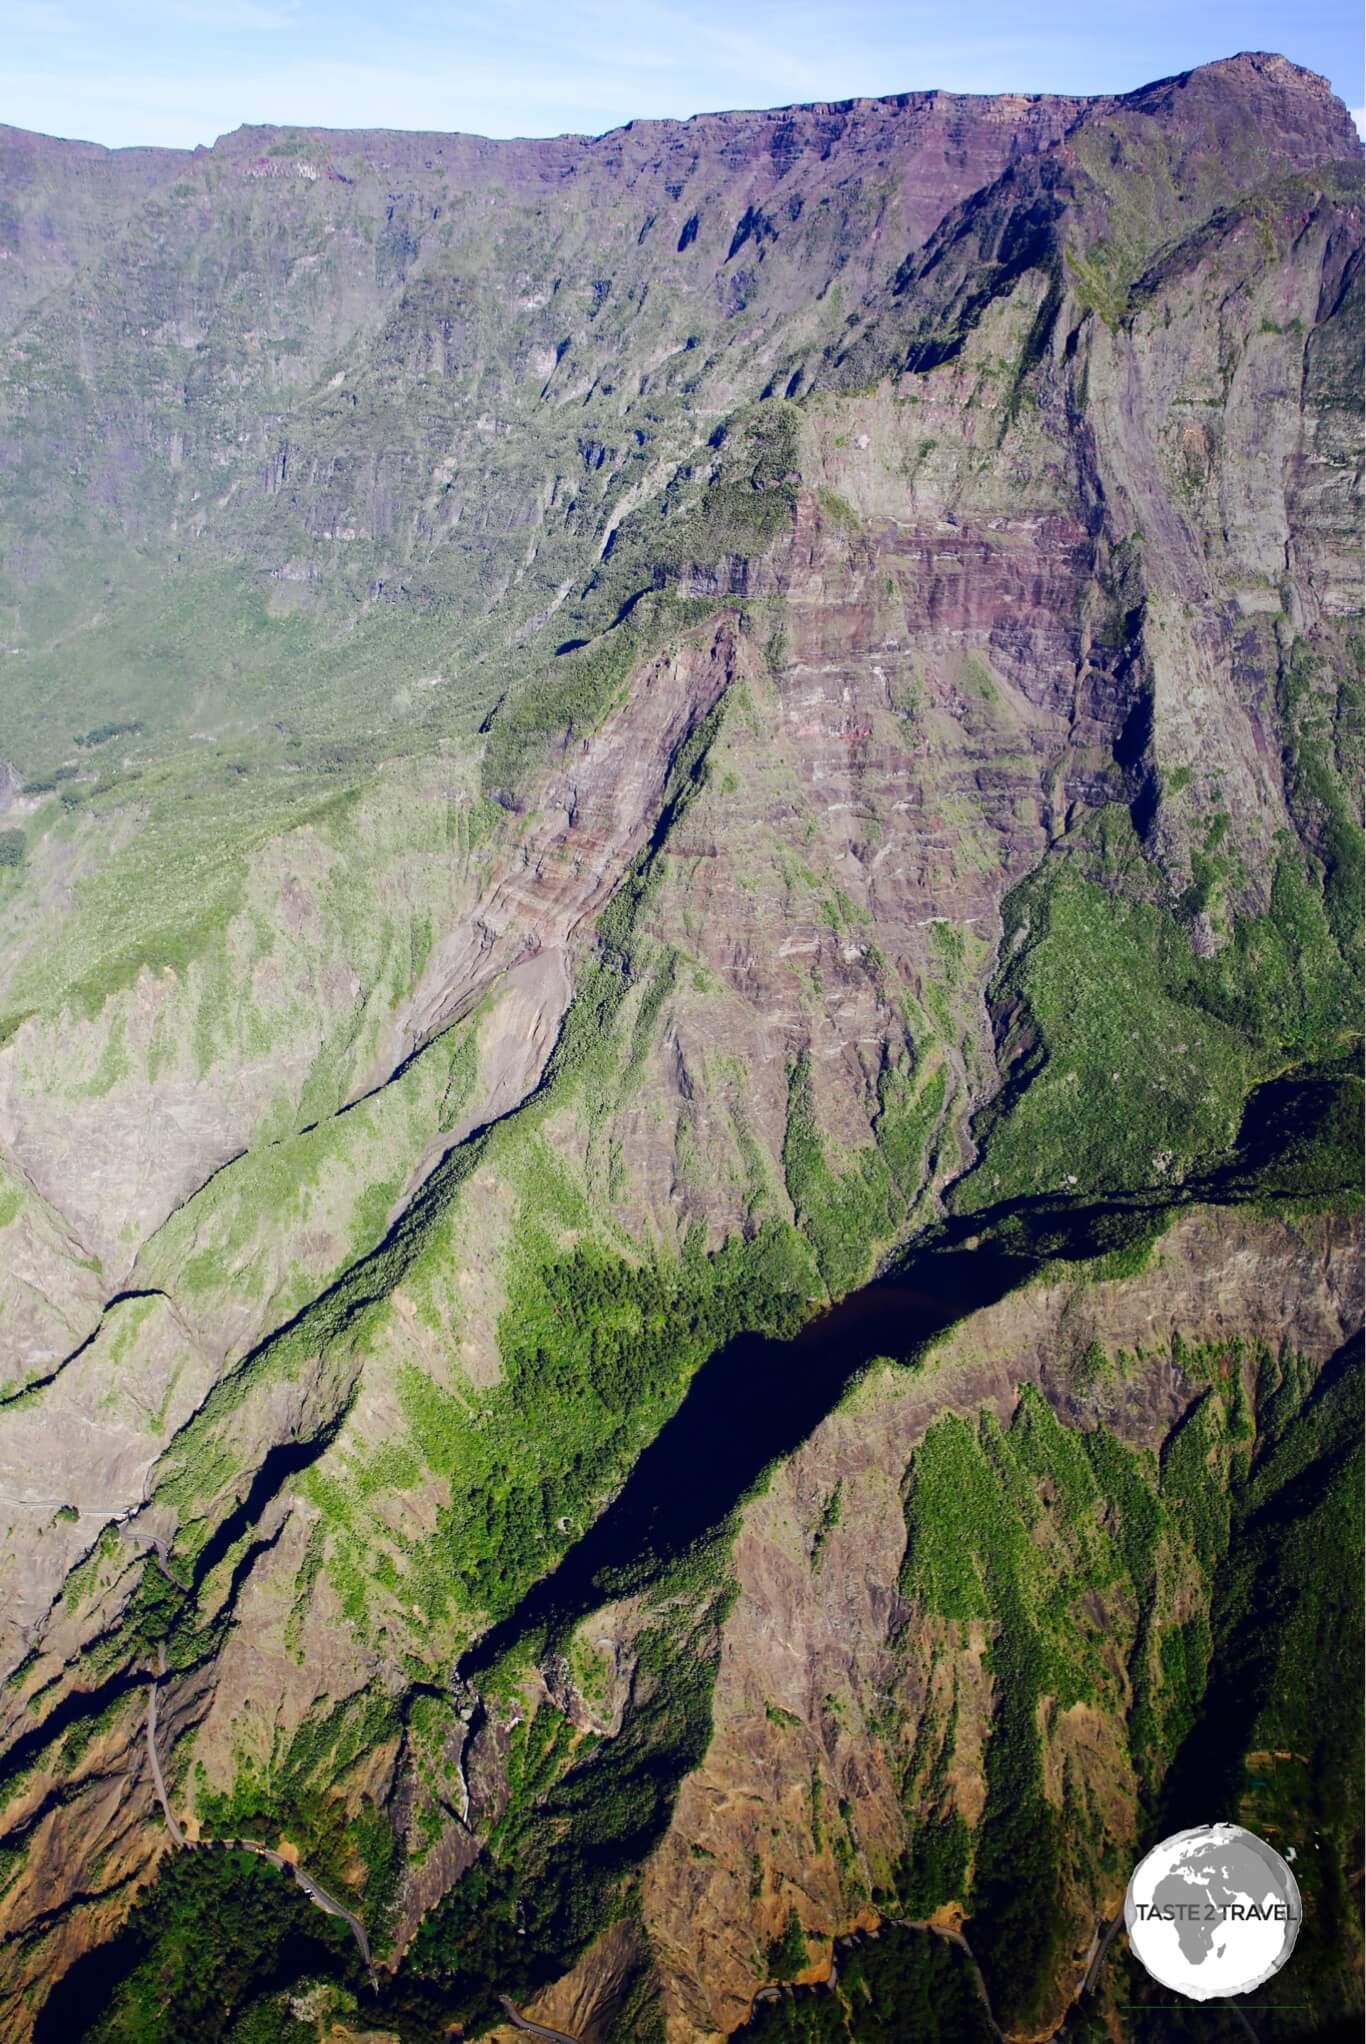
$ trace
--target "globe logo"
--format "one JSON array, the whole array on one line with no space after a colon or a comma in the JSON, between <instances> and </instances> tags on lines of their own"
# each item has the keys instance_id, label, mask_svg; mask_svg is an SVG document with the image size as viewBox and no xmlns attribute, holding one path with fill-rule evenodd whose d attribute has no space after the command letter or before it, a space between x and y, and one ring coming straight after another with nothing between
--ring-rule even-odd
<instances>
[{"instance_id":1,"label":"globe logo","mask_svg":"<svg viewBox=\"0 0 1366 2044\"><path fill-rule=\"evenodd\" d=\"M1271 1846L1238 1824L1223 1823L1185 1830L1165 1839L1145 1856L1131 1876L1124 1905L1124 1921L1132 1951L1157 1982L1198 2002L1249 1992L1279 1972L1291 1955L1300 1928L1300 1893L1290 1866Z\"/></svg>"}]
</instances>

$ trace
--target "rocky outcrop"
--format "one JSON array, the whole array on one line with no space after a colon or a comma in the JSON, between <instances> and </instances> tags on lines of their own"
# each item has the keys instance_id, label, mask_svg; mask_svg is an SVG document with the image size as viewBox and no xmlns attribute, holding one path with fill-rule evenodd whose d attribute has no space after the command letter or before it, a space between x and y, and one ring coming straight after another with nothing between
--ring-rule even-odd
<instances>
[{"instance_id":1,"label":"rocky outcrop","mask_svg":"<svg viewBox=\"0 0 1366 2044\"><path fill-rule=\"evenodd\" d=\"M631 676L626 702L592 737L580 739L541 792L512 859L495 873L468 920L437 945L397 1024L400 1056L448 1024L512 961L563 948L577 929L603 905L641 849L658 814L671 767L685 741L717 704L736 673L738 656L734 626L727 620L712 620Z\"/></svg>"}]
</instances>

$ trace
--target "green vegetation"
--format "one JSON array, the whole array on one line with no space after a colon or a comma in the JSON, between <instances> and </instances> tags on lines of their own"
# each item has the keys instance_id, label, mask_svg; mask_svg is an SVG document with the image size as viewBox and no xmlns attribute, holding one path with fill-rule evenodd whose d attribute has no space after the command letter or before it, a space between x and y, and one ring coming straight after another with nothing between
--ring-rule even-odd
<instances>
[{"instance_id":1,"label":"green vegetation","mask_svg":"<svg viewBox=\"0 0 1366 2044\"><path fill-rule=\"evenodd\" d=\"M907 1508L908 1542L902 1593L947 1618L991 1617L995 1627L990 1657L995 1709L987 1759L987 1800L977 1838L971 1900L979 1957L1002 2019L1031 2021L1044 2007L1066 1935L1057 1815L1044 1795L1038 1712L1044 1686L1074 1685L1056 1650L1057 1610L1030 1536L1041 1511L1033 1480L1039 1434L1062 1435L1041 1401L1027 1394L1007 1435L986 1415L975 1430L953 1414L935 1424L917 1454ZM961 1835L937 1819L933 1864L920 1874L921 1884L964 1871ZM1075 1463L1069 1473L1083 1490L1087 1482ZM1078 1518L1077 1533L1085 1540L1085 1519Z\"/></svg>"},{"instance_id":2,"label":"green vegetation","mask_svg":"<svg viewBox=\"0 0 1366 2044\"><path fill-rule=\"evenodd\" d=\"M350 1810L345 1792L345 1774L398 1728L386 1699L376 1696L341 1704L328 1714L317 1711L302 1723L285 1750L262 1761L242 1759L230 1790L217 1792L200 1779L195 1787L195 1806L204 1836L226 1839L250 1838L274 1847L284 1837L296 1847L302 1864L330 1891L345 1898L366 1923L377 1949L383 1948L401 1869L401 1851L386 1815L364 1796Z\"/></svg>"},{"instance_id":3,"label":"green vegetation","mask_svg":"<svg viewBox=\"0 0 1366 2044\"><path fill-rule=\"evenodd\" d=\"M708 464L680 466L665 489L622 521L575 614L585 620L615 617L644 590L668 587L690 569L725 570L731 562L745 562L767 551L792 524L799 464L800 414L795 404L772 398L734 411L713 436L714 459Z\"/></svg>"},{"instance_id":4,"label":"green vegetation","mask_svg":"<svg viewBox=\"0 0 1366 2044\"><path fill-rule=\"evenodd\" d=\"M825 1545L830 1535L840 1523L842 1500L842 1479L836 1484L822 1505L812 1540L811 1561L813 1572L818 1572L821 1567Z\"/></svg>"},{"instance_id":5,"label":"green vegetation","mask_svg":"<svg viewBox=\"0 0 1366 2044\"><path fill-rule=\"evenodd\" d=\"M499 1333L505 1381L475 1403L443 1391L413 1367L400 1377L399 1394L409 1434L425 1466L450 1482L452 1501L440 1513L436 1537L410 1543L410 1588L431 1621L454 1600L467 1611L493 1620L504 1615L580 1533L676 1404L695 1366L743 1327L788 1327L802 1308L802 1268L787 1230L769 1225L748 1243L734 1238L710 1257L633 1263L586 1246L564 1255L525 1250L513 1271Z\"/></svg>"},{"instance_id":6,"label":"green vegetation","mask_svg":"<svg viewBox=\"0 0 1366 2044\"><path fill-rule=\"evenodd\" d=\"M223 1851L172 1855L113 1943L77 1966L48 2001L38 2031L45 2044L78 2037L86 2044L162 2044L169 2038L232 2040L230 2044L291 2044L312 2034L291 2022L272 1985L281 1967L293 1978L308 1971L357 1984L358 1963L347 1927L317 1911L290 1879L253 1854Z\"/></svg>"},{"instance_id":7,"label":"green vegetation","mask_svg":"<svg viewBox=\"0 0 1366 2044\"><path fill-rule=\"evenodd\" d=\"M636 1869L664 1829L679 1781L701 1759L711 1735L711 1689L719 1646L717 1626L731 1595L724 1535L654 1580L645 1592L650 1613L634 1643L638 1658L637 1701L617 1736L603 1742L579 1734L545 1704L512 1726L505 1765L511 1797L480 1858L420 1927L408 1965L416 1977L442 1983L466 2022L480 2023L496 2012L495 1993L519 1994L557 1976L604 1927L635 1909Z\"/></svg>"},{"instance_id":8,"label":"green vegetation","mask_svg":"<svg viewBox=\"0 0 1366 2044\"><path fill-rule=\"evenodd\" d=\"M926 1709L903 1771L909 1847L883 1903L918 1917L953 1899L969 1904L970 1936L1002 2023L1031 2024L1048 2013L1065 1943L1085 1941L1071 1883L1110 1878L1132 1848L1112 1832L1103 1782L1069 1759L1062 1798L1045 1787L1045 1759L1061 1716L1080 1701L1118 1728L1134 1770L1139 1823L1161 1835L1215 1800L1260 1814L1270 1836L1306 1837L1309 1822L1333 1844L1313 1870L1343 1949L1326 1967L1338 1999L1352 1995L1342 1955L1353 1950L1338 1871L1351 1863L1360 1768L1359 1727L1346 1724L1362 1619L1331 1558L1360 1539L1359 1428L1347 1418L1360 1391L1360 1370L1343 1356L1318 1379L1293 1352L1254 1352L1236 1337L1197 1351L1176 1336L1171 1357L1196 1395L1155 1459L1129 1448L1103 1424L1074 1433L1032 1389L1023 1391L1008 1428L947 1413L929 1429L911 1464L906 1495L907 1549L900 1588L909 1610L904 1646L928 1623L934 1658L961 1652L970 1623L986 1626L993 1693L982 1820L970 1833L948 1792L960 1707ZM1286 1773L1274 1755L1302 1755Z\"/></svg>"},{"instance_id":9,"label":"green vegetation","mask_svg":"<svg viewBox=\"0 0 1366 2044\"><path fill-rule=\"evenodd\" d=\"M1362 1746L1358 1699L1363 1642L1361 1602L1340 1557L1359 1552L1363 1535L1360 1355L1344 1349L1318 1376L1288 1347L1261 1357L1256 1372L1256 1447L1251 1459L1238 1455L1226 1534L1221 1516L1197 1521L1207 1545L1226 1539L1226 1558L1217 1576L1203 1648L1209 1663L1207 1687L1163 1796L1163 1817L1186 1823L1199 1798L1229 1810L1264 1836L1294 1844L1304 1903L1303 1934L1289 1969L1249 2005L1259 2030L1265 2020L1257 2002L1304 2001L1321 2030L1359 2020L1361 1927L1348 1885L1361 1848ZM1207 1425L1184 1457L1193 1480L1204 1448ZM1181 1507L1190 1512L1192 1491L1186 1490Z\"/></svg>"},{"instance_id":10,"label":"green vegetation","mask_svg":"<svg viewBox=\"0 0 1366 2044\"><path fill-rule=\"evenodd\" d=\"M1130 288L1137 275L1133 255L1103 238L1092 243L1082 252L1068 246L1064 249L1064 263L1073 289L1083 305L1096 312L1111 331L1117 330L1125 316Z\"/></svg>"},{"instance_id":11,"label":"green vegetation","mask_svg":"<svg viewBox=\"0 0 1366 2044\"><path fill-rule=\"evenodd\" d=\"M646 654L651 642L635 620L628 620L596 641L573 647L560 655L552 668L518 696L503 704L493 723L483 761L484 787L492 792L516 788L537 748L554 736L566 746L596 729L610 708L622 700L626 679L634 663Z\"/></svg>"},{"instance_id":12,"label":"green vegetation","mask_svg":"<svg viewBox=\"0 0 1366 2044\"><path fill-rule=\"evenodd\" d=\"M1141 1269L1177 1204L1209 1198L1294 1209L1347 1201L1359 1142L1361 692L1352 628L1308 597L1304 548L1250 571L1237 509L1246 357L1274 369L1313 445L1323 562L1360 399L1351 265L1340 308L1321 277L1341 270L1348 174L1268 181L1276 137L1235 118L1194 132L1161 100L1239 104L1231 68L1139 106L1108 104L957 212L886 292L883 179L823 167L844 145L809 152L774 217L747 200L730 252L711 202L681 232L639 161L598 184L595 151L574 149L572 177L458 174L440 146L390 138L232 142L101 214L95 253L39 216L0 220L36 290L0 367L4 781L23 828L0 831L0 1017L25 1185L1 1188L28 1350L55 1358L126 1281L72 1382L93 1423L141 1434L157 1523L174 1540L164 1567L110 1526L68 1575L48 1644L82 1638L74 1697L38 1642L15 1677L24 1743L9 1786L53 1772L20 1825L87 1792L73 1779L164 1656L174 1679L212 1661L241 1622L286 1657L282 1732L273 1696L245 1702L211 1782L168 1708L168 1763L207 1832L280 1834L383 1941L404 1856L450 1867L455 1740L449 1668L494 1621L470 1777L479 1856L429 1912L398 1980L371 2007L342 1927L234 1855L171 1858L120 1938L53 2003L50 2039L318 2044L336 2027L434 2040L571 1965L595 1935L637 1921L643 1866L707 1747L734 1491L668 1567L643 1537L628 1560L521 1609L595 1522L680 1405L702 1361L743 1330L791 1332L820 1298L839 1298L973 1155L965 1101L989 1099L988 998L1004 1085L977 1120L975 1169L951 1196L950 1261L1014 1251L1049 1282ZM861 1839L852 1785L869 1699L830 1676L813 1767L806 1733L770 1699L756 1730L849 1908L967 1911L999 2015L1026 2033L1056 2015L1057 1984L1139 1834L1216 1781L1274 1834L1325 1842L1305 1939L1334 2017L1351 2005L1355 1635L1334 1555L1360 1546L1345 1367L1173 1337L1151 1392L1151 1357L1112 1355L1082 1302L1037 1395L938 1420L907 1473L895 1680L877 1719L906 1835ZM737 678L688 737L608 904L564 944L576 991L541 1082L500 1113L510 1037L470 1012L411 1057L455 933L485 914L524 959L543 941L535 808L572 789L583 748L633 691L724 627ZM842 1958L839 1990L770 2006L756 2034L973 2039L984 2022L960 1953L891 1931ZM1109 474L1117 362L1133 355L1123 450L1173 494L1168 520L1116 543L1074 451ZM870 1489L816 1474L784 1557L823 1596L837 1555L858 1548ZM69 1156L129 1159L109 1174L107 1273L59 1193ZM1262 816L1204 770L1201 720L1253 717L1229 741L1269 779ZM617 2032L655 2044L649 1956ZM785 1981L818 1936L793 1913L768 1955ZM563 1655L595 1722L585 1732L549 1700ZM1170 717L1172 676L1193 649L1205 699ZM99 1863L81 1863L74 1907L113 1907ZM1000 957L987 964L1002 877L1043 861L1008 897ZM41 1515L54 1547L77 1541L61 1487ZM441 1156L492 1081L491 1124ZM1208 541L1210 588L1193 590L1183 551ZM18 1879L26 1832L0 1846L0 1886ZM751 1897L789 1899L756 1850Z\"/></svg>"},{"instance_id":13,"label":"green vegetation","mask_svg":"<svg viewBox=\"0 0 1366 2044\"><path fill-rule=\"evenodd\" d=\"M979 1119L986 1159L954 1196L959 1207L1047 1188L1100 1191L1175 1182L1232 1147L1246 1094L1255 1080L1350 1037L1358 1022L1354 975L1333 941L1322 902L1299 861L1286 853L1278 865L1269 914L1236 922L1233 942L1214 958L1197 958L1177 918L1152 902L1125 900L1088 878L1076 856L1054 860L1013 892L1005 907L1004 965L990 993L994 1008L1015 1018L1000 1050L1005 1089Z\"/></svg>"},{"instance_id":14,"label":"green vegetation","mask_svg":"<svg viewBox=\"0 0 1366 2044\"><path fill-rule=\"evenodd\" d=\"M490 725L482 773L486 790L506 795L518 790L530 765L553 739L566 744L591 732L620 699L628 673L689 627L715 615L718 601L678 595L676 585L690 569L716 569L763 554L790 527L795 496L790 480L797 462L797 416L794 407L775 400L740 411L722 429L716 463L705 479L684 466L664 491L622 521L580 601L560 614L566 623L577 625L583 636L565 638L552 661L501 701Z\"/></svg>"},{"instance_id":15,"label":"green vegetation","mask_svg":"<svg viewBox=\"0 0 1366 2044\"><path fill-rule=\"evenodd\" d=\"M897 1066L888 1063L878 1077L879 1112L874 1125L875 1136L899 1192L906 1201L914 1200L925 1177L933 1171L936 1160L932 1142L942 1122L948 1089L948 1073L943 1063L923 1067L914 1077Z\"/></svg>"},{"instance_id":16,"label":"green vegetation","mask_svg":"<svg viewBox=\"0 0 1366 2044\"><path fill-rule=\"evenodd\" d=\"M832 1297L843 1295L866 1276L877 1244L890 1238L901 1208L882 1150L872 1144L860 1152L845 1172L835 1172L827 1163L814 1116L809 1060L804 1053L790 1067L788 1110L783 1156L786 1185L802 1230L812 1244L821 1276Z\"/></svg>"},{"instance_id":17,"label":"green vegetation","mask_svg":"<svg viewBox=\"0 0 1366 2044\"><path fill-rule=\"evenodd\" d=\"M191 1206L172 1215L148 1248L146 1267L202 1309L229 1300L254 1299L263 1320L279 1326L311 1301L329 1282L383 1239L391 1213L435 1129L455 1123L476 1085L481 1011L477 1010L427 1047L394 1080L343 1115L330 1112L305 1131L259 1147L214 1176ZM263 1236L294 1251L279 1261L259 1253ZM318 1092L327 1085L326 1061L319 1059Z\"/></svg>"},{"instance_id":18,"label":"green vegetation","mask_svg":"<svg viewBox=\"0 0 1366 2044\"><path fill-rule=\"evenodd\" d=\"M942 1725L927 1708L919 1722L914 1747L903 1769L900 1783L908 1827L908 1844L897 1867L891 1889L877 1892L874 1899L883 1904L893 1904L916 1921L926 1920L947 1903L966 1901L971 1832L949 1791L949 1769L954 1756L958 1726L957 1698Z\"/></svg>"},{"instance_id":19,"label":"green vegetation","mask_svg":"<svg viewBox=\"0 0 1366 2044\"><path fill-rule=\"evenodd\" d=\"M964 1956L935 1935L886 1926L875 1938L861 1938L839 1951L839 1980L836 1990L813 1989L761 2005L739 2035L750 2044L885 2044L988 2044L993 2034Z\"/></svg>"},{"instance_id":20,"label":"green vegetation","mask_svg":"<svg viewBox=\"0 0 1366 2044\"><path fill-rule=\"evenodd\" d=\"M74 743L80 749L93 749L121 736L142 736L145 727L140 720L125 721L108 721L81 735L75 736Z\"/></svg>"},{"instance_id":21,"label":"green vegetation","mask_svg":"<svg viewBox=\"0 0 1366 2044\"><path fill-rule=\"evenodd\" d=\"M783 1932L771 1942L767 1950L765 1963L769 1978L780 1980L792 1979L802 1971L809 1963L808 1940L795 1908L790 1908Z\"/></svg>"},{"instance_id":22,"label":"green vegetation","mask_svg":"<svg viewBox=\"0 0 1366 2044\"><path fill-rule=\"evenodd\" d=\"M1324 676L1325 661L1299 640L1282 670L1279 708L1287 734L1290 769L1289 796L1301 828L1317 842L1323 870L1323 906L1333 938L1344 955L1360 962L1363 930L1363 833L1351 792L1359 782L1363 694L1359 660L1343 661L1340 674Z\"/></svg>"},{"instance_id":23,"label":"green vegetation","mask_svg":"<svg viewBox=\"0 0 1366 2044\"><path fill-rule=\"evenodd\" d=\"M950 1899L969 1902L974 1945L1001 2020L1028 2024L1046 2015L1063 1950L1075 1930L1067 1888L1079 1855L1100 1865L1119 1850L1084 1777L1075 1779L1063 1809L1044 1789L1044 1740L1055 1716L1081 1702L1124 1725L1139 1782L1158 1782L1200 1713L1210 1652L1209 1607L1228 1547L1230 1496L1243 1462L1234 1458L1243 1349L1234 1342L1205 1359L1192 1358L1177 1339L1173 1360L1211 1380L1165 1448L1160 1472L1100 1425L1081 1435L1064 1426L1036 1391L1025 1389L1008 1428L947 1414L933 1425L913 1458L906 1502L908 1542L900 1589L912 1611L934 1617L937 1637L960 1642L969 1621L988 1626L993 1712L985 1760L986 1807L972 1839L946 1789L956 1738L957 1705L932 1739L932 1719L923 1719L904 1777L911 1838L895 1884L903 1912L924 1916ZM1110 1651L1120 1642L1127 1672L1120 1674Z\"/></svg>"}]
</instances>

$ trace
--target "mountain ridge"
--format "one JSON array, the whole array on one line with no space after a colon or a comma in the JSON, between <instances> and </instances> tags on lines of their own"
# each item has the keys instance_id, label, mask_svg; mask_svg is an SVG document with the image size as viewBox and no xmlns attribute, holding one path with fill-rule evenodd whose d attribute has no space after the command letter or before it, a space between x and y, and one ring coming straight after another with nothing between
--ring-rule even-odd
<instances>
[{"instance_id":1,"label":"mountain ridge","mask_svg":"<svg viewBox=\"0 0 1366 2044\"><path fill-rule=\"evenodd\" d=\"M595 2042L724 2036L810 1950L873 1915L963 1916L1010 2035L1107 2022L1142 1994L1117 1947L1090 2003L1068 2016L1077 1954L1237 1668L1258 1668L1248 1754L1302 1738L1286 1668L1332 1721L1352 1621L1299 1545L1264 1555L1257 1514L1336 1527L1343 1345L1356 1327L1353 1079L1360 997L1360 144L1321 79L1256 52L1087 104L1006 95L985 123L929 96L629 128L571 144L385 135L379 167L296 130L238 131L135 202L111 241L98 192L52 240L54 287L9 332L0 387L0 934L0 1448L4 2005L17 2035L206 2035L187 1954L242 2032L305 2042L363 2017L406 2043L495 2022L506 1993ZM597 1553L719 1369L846 1300L860 1366L816 1381L804 1444L754 1456L692 1544L613 1560L560 1612L556 1564ZM203 1835L287 1837L385 1958L378 2002L303 1916L272 1944L269 1870L163 1860L137 1700L164 1655L159 1742L174 1805ZM1354 1849L1345 1810L1249 1765L1228 1790L1273 1825L1326 1824L1325 1921ZM1058 1934L1021 1959L1009 1797L1028 1812ZM772 1609L823 1639L807 1695L777 1680ZM1351 1930L1314 1960L1324 2020L1351 2012ZM954 1481L983 1500L970 1581L950 1561ZM914 1272L959 1286L953 1330L930 1338ZM1258 1634L1247 1571L1282 1598ZM241 1927L226 1976L214 1911ZM1323 1613L1314 1653L1287 1610Z\"/></svg>"}]
</instances>

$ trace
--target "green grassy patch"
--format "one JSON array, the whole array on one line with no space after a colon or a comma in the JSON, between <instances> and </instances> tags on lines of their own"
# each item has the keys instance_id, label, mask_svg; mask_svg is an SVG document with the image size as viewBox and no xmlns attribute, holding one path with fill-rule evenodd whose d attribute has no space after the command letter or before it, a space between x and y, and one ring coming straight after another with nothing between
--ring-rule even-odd
<instances>
[{"instance_id":1,"label":"green grassy patch","mask_svg":"<svg viewBox=\"0 0 1366 2044\"><path fill-rule=\"evenodd\" d=\"M998 1051L1005 1085L977 1124L986 1159L954 1195L959 1208L1047 1188L1084 1192L1178 1183L1196 1167L1231 1151L1247 1092L1256 1080L1340 1039L1354 1028L1353 977L1332 940L1321 900L1298 862L1287 855L1278 867L1270 913L1238 922L1233 942L1214 958L1198 959L1175 916L1152 902L1124 900L1088 878L1070 858L1045 866L1007 898L1003 965L989 996L1001 1023Z\"/></svg>"}]
</instances>

